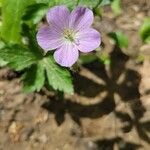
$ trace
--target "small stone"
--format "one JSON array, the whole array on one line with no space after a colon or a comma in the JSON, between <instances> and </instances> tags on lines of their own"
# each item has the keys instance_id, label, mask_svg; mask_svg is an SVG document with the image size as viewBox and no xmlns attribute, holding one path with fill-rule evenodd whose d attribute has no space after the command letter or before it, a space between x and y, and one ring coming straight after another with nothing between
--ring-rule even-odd
<instances>
[{"instance_id":1,"label":"small stone","mask_svg":"<svg viewBox=\"0 0 150 150\"><path fill-rule=\"evenodd\" d=\"M23 141L25 141L29 140L34 131L34 129L32 128L26 128L22 131L21 136L21 140Z\"/></svg>"},{"instance_id":2,"label":"small stone","mask_svg":"<svg viewBox=\"0 0 150 150\"><path fill-rule=\"evenodd\" d=\"M39 136L38 140L40 141L38 142L45 144L47 141L47 137L44 133L43 135Z\"/></svg>"},{"instance_id":3,"label":"small stone","mask_svg":"<svg viewBox=\"0 0 150 150\"><path fill-rule=\"evenodd\" d=\"M37 115L36 119L35 120L35 124L40 124L44 123L48 120L48 116L49 116L47 111L44 110L44 111L39 112Z\"/></svg>"},{"instance_id":4,"label":"small stone","mask_svg":"<svg viewBox=\"0 0 150 150\"><path fill-rule=\"evenodd\" d=\"M97 150L98 148L96 144L92 141L88 141L86 144L86 146L85 146L87 150Z\"/></svg>"},{"instance_id":5,"label":"small stone","mask_svg":"<svg viewBox=\"0 0 150 150\"><path fill-rule=\"evenodd\" d=\"M8 132L10 136L11 141L14 142L18 142L20 139L20 132L23 127L23 126L24 125L19 122L12 122L12 123L9 128L8 131Z\"/></svg>"}]
</instances>

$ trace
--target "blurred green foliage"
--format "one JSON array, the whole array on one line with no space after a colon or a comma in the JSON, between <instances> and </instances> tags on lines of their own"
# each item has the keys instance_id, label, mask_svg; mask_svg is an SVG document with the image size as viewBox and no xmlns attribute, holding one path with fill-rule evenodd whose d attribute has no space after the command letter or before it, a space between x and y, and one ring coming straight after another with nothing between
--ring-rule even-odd
<instances>
[{"instance_id":1,"label":"blurred green foliage","mask_svg":"<svg viewBox=\"0 0 150 150\"><path fill-rule=\"evenodd\" d=\"M79 59L79 63L82 64L87 64L94 61L98 59L96 55L93 53L89 54L81 55Z\"/></svg>"},{"instance_id":2,"label":"blurred green foliage","mask_svg":"<svg viewBox=\"0 0 150 150\"><path fill-rule=\"evenodd\" d=\"M123 48L127 48L128 46L128 37L123 33L119 31L117 32L112 32L108 34L110 38L112 38L117 45L118 47Z\"/></svg>"},{"instance_id":3,"label":"blurred green foliage","mask_svg":"<svg viewBox=\"0 0 150 150\"><path fill-rule=\"evenodd\" d=\"M139 30L141 38L143 42L148 43L150 43L150 17L148 18L146 18L143 23L141 27L140 28L140 32Z\"/></svg>"},{"instance_id":4,"label":"blurred green foliage","mask_svg":"<svg viewBox=\"0 0 150 150\"><path fill-rule=\"evenodd\" d=\"M34 3L34 0L2 0L2 17L3 21L2 24L1 35L4 40L8 42L16 43L20 43L21 41L21 19L24 12L27 6Z\"/></svg>"},{"instance_id":5,"label":"blurred green foliage","mask_svg":"<svg viewBox=\"0 0 150 150\"><path fill-rule=\"evenodd\" d=\"M111 7L113 11L116 15L120 15L122 11L121 8L121 1L119 0L112 0Z\"/></svg>"},{"instance_id":6,"label":"blurred green foliage","mask_svg":"<svg viewBox=\"0 0 150 150\"><path fill-rule=\"evenodd\" d=\"M38 3L31 5L28 7L27 7L25 12L24 13L23 18L22 16L23 21L24 21L28 22L27 21L31 23L31 24L34 23L32 24L37 24L41 19L42 21L42 19L45 15L48 10L49 7L45 4L43 3L39 3L37 4Z\"/></svg>"},{"instance_id":7,"label":"blurred green foliage","mask_svg":"<svg viewBox=\"0 0 150 150\"><path fill-rule=\"evenodd\" d=\"M100 56L100 60L103 64L108 65L112 64L111 63L111 60L108 54L101 54Z\"/></svg>"}]
</instances>

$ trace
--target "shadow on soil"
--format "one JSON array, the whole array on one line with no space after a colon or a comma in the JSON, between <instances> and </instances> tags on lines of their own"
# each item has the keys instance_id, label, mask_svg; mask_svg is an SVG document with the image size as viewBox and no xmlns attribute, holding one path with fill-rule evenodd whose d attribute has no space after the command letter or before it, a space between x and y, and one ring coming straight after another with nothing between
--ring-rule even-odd
<instances>
[{"instance_id":1,"label":"shadow on soil","mask_svg":"<svg viewBox=\"0 0 150 150\"><path fill-rule=\"evenodd\" d=\"M134 70L126 68L126 63L128 62L129 58L127 55L123 54L119 48L115 46L113 51L110 53L111 63L109 73L106 70L104 65L99 61L95 61L91 63L84 66L86 68L90 71L96 75L105 82L105 85L101 85L87 78L76 73L74 76L75 91L80 95L87 97L94 98L97 94L101 92L106 91L107 93L106 97L98 103L93 105L87 106L67 100L60 100L52 98L53 99L46 103L42 106L50 112L55 114L56 122L57 120L58 125L61 125L65 119L65 113L69 113L73 120L80 125L80 119L84 117L93 118L98 118L109 113L113 112L117 118L119 118L121 122L122 120L123 126L121 129L123 133L129 132L134 128L135 128L140 138L150 144L150 139L147 133L150 133L150 121L144 122L140 121L144 115L146 111L140 100L139 86L141 78L140 74ZM116 137L112 139L104 139L95 141L98 146L98 149L103 150L107 149L108 150L113 150L113 145L118 144L119 149L124 150L128 149L133 150L139 148L140 145L132 143L125 142L121 137ZM126 112L121 111L116 111L116 105L114 95L116 93L121 97L121 101L127 103L133 115L132 116ZM123 73L124 77L122 81L118 82L119 78ZM83 94L79 91L84 91Z\"/></svg>"},{"instance_id":2,"label":"shadow on soil","mask_svg":"<svg viewBox=\"0 0 150 150\"><path fill-rule=\"evenodd\" d=\"M124 139L123 139L119 137L114 137L116 138L109 139L105 139L96 141L96 142L98 149L99 150L114 150L115 145L117 145L119 149L120 150L135 150L141 147L141 145L139 144L137 144L129 142L125 142Z\"/></svg>"}]
</instances>

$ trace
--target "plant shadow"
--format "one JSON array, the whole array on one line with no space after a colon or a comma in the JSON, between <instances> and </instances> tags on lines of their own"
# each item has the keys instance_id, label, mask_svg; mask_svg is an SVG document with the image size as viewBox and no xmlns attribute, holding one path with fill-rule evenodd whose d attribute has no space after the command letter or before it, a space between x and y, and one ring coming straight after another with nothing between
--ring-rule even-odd
<instances>
[{"instance_id":1,"label":"plant shadow","mask_svg":"<svg viewBox=\"0 0 150 150\"><path fill-rule=\"evenodd\" d=\"M133 142L129 142L123 141L125 140L119 137L115 137L115 138L106 139L98 140L95 142L97 146L97 149L100 150L114 150L115 145L117 145L118 149L121 150L135 150L140 148L141 146L140 144L132 143Z\"/></svg>"},{"instance_id":2,"label":"plant shadow","mask_svg":"<svg viewBox=\"0 0 150 150\"><path fill-rule=\"evenodd\" d=\"M140 122L146 111L140 99L139 85L141 80L141 77L139 73L133 69L131 69L126 66L128 61L129 61L129 57L122 52L116 45L113 50L110 54L111 63L109 67L109 72L103 63L98 60L82 66L91 72L105 83L105 84L96 83L96 82L78 73L74 73L74 79L75 91L79 96L83 96L91 99L98 95L101 92L105 92L107 93L105 97L101 99L98 103L89 105L85 105L80 103L74 102L68 99L56 99L55 97L51 97L51 100L43 104L42 107L46 109L51 113L55 114L55 118L59 126L64 122L66 113L69 113L73 120L80 125L81 125L80 119L85 118L99 118L110 113L114 113L116 117L122 122L123 126L121 129L123 133L130 132L134 127L138 135L141 139L150 144L150 137L147 135L150 131L150 120L144 122ZM103 139L96 142L100 148L98 148L103 150L108 149L113 149L107 146L115 143L119 144L124 142L125 148L120 148L121 150L125 149L136 149L140 146L133 143L126 142L120 137L116 137L113 139ZM121 103L127 103L133 115L131 116L128 112L124 111L117 111L116 108L117 106L114 94L117 94L120 98Z\"/></svg>"}]
</instances>

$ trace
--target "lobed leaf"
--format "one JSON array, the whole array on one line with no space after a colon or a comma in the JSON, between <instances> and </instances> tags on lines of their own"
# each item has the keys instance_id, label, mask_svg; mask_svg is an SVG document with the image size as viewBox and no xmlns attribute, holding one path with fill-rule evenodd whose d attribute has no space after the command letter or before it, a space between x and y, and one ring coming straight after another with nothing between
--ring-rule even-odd
<instances>
[{"instance_id":1,"label":"lobed leaf","mask_svg":"<svg viewBox=\"0 0 150 150\"><path fill-rule=\"evenodd\" d=\"M7 64L12 68L16 70L21 70L27 67L28 67L34 63L36 63L39 59L40 61L41 57L29 49L28 49L24 47L22 47L18 45L10 45L12 46L7 46L1 49L0 52L0 58L9 63Z\"/></svg>"},{"instance_id":2,"label":"lobed leaf","mask_svg":"<svg viewBox=\"0 0 150 150\"><path fill-rule=\"evenodd\" d=\"M46 73L47 78L48 82L48 85L54 89L55 90L62 91L68 93L73 93L73 88L71 76L69 72L65 69L61 67L58 66L55 62L52 56L46 56L46 57L42 59L42 60L31 66L23 76L24 90L26 92L40 91L43 86L44 86L45 80L45 71Z\"/></svg>"},{"instance_id":3,"label":"lobed leaf","mask_svg":"<svg viewBox=\"0 0 150 150\"><path fill-rule=\"evenodd\" d=\"M45 72L44 68L40 62L39 63L32 65L25 73L22 79L23 79L24 86L23 90L26 92L32 92L36 91L39 92L44 85L45 79Z\"/></svg>"},{"instance_id":4,"label":"lobed leaf","mask_svg":"<svg viewBox=\"0 0 150 150\"><path fill-rule=\"evenodd\" d=\"M73 9L76 5L78 0L53 0L55 1L55 5L65 5L71 9Z\"/></svg>"},{"instance_id":5,"label":"lobed leaf","mask_svg":"<svg viewBox=\"0 0 150 150\"><path fill-rule=\"evenodd\" d=\"M23 16L23 20L26 21L31 21L34 23L32 24L37 24L40 20L41 22L41 20L45 15L48 9L48 5L47 5L44 3L39 3L35 4L28 6Z\"/></svg>"},{"instance_id":6,"label":"lobed leaf","mask_svg":"<svg viewBox=\"0 0 150 150\"><path fill-rule=\"evenodd\" d=\"M100 4L102 0L93 0L95 1L87 0L79 0L79 4L77 5L86 6L92 8L94 8Z\"/></svg>"},{"instance_id":7,"label":"lobed leaf","mask_svg":"<svg viewBox=\"0 0 150 150\"><path fill-rule=\"evenodd\" d=\"M45 68L46 72L49 85L53 87L54 90L57 90L62 91L68 93L73 93L73 88L71 76L69 72L65 69L57 65L54 60L52 56L47 56L49 57L45 57L42 61L43 65Z\"/></svg>"},{"instance_id":8,"label":"lobed leaf","mask_svg":"<svg viewBox=\"0 0 150 150\"><path fill-rule=\"evenodd\" d=\"M102 6L107 5L111 3L111 0L79 0L78 5L89 7L92 9L95 8L99 8L97 7Z\"/></svg>"}]
</instances>

